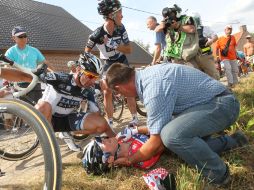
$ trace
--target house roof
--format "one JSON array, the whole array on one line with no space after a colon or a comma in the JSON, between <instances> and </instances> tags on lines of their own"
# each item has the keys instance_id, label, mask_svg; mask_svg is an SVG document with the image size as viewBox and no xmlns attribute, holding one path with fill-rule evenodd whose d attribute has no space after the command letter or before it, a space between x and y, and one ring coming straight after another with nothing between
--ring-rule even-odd
<instances>
[{"instance_id":1,"label":"house roof","mask_svg":"<svg viewBox=\"0 0 254 190\"><path fill-rule=\"evenodd\" d=\"M83 51L89 35L93 32L91 30L70 14L67 11L60 7L30 0L0 0L0 24L1 28L0 33L0 49L7 49L14 44L11 38L11 31L16 26L21 26L27 29L29 44L41 50L58 51ZM139 64L146 64L152 61L151 55L141 47L135 43L132 42L133 52L129 55L127 55L130 63ZM94 51L99 51L95 46Z\"/></svg>"},{"instance_id":2,"label":"house roof","mask_svg":"<svg viewBox=\"0 0 254 190\"><path fill-rule=\"evenodd\" d=\"M62 8L60 7L47 4L30 0L0 0L0 23L1 27L0 34L0 47L4 49L8 48L14 43L11 39L11 32L14 26L21 26L25 27L28 33L29 37L29 44L36 47L41 50L65 50L82 51L87 40L89 35L92 31L78 20Z\"/></svg>"},{"instance_id":3,"label":"house roof","mask_svg":"<svg viewBox=\"0 0 254 190\"><path fill-rule=\"evenodd\" d=\"M141 46L135 42L131 42L132 49L132 53L127 55L128 60L130 63L134 63L139 64L147 65L151 63L153 58L151 54Z\"/></svg>"}]
</instances>

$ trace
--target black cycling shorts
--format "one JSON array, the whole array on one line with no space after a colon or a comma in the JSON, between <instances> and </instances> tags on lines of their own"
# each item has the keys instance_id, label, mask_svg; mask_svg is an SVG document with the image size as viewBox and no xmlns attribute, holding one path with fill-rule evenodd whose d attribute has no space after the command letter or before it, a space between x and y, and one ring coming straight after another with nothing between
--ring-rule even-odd
<instances>
[{"instance_id":1,"label":"black cycling shorts","mask_svg":"<svg viewBox=\"0 0 254 190\"><path fill-rule=\"evenodd\" d=\"M82 112L80 113L72 113L66 116L62 117L53 116L52 118L52 122L53 128L55 132L62 132L77 131L84 130L83 128L84 122L86 118L89 113Z\"/></svg>"}]
</instances>

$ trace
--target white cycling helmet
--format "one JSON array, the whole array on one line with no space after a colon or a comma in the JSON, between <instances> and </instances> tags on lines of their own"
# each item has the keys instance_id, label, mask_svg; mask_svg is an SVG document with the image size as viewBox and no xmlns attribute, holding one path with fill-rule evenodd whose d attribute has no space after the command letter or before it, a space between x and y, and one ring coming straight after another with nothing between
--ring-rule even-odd
<instances>
[{"instance_id":1,"label":"white cycling helmet","mask_svg":"<svg viewBox=\"0 0 254 190\"><path fill-rule=\"evenodd\" d=\"M80 57L78 61L81 68L88 71L93 73L98 74L100 75L102 72L102 64L100 60L94 55L90 53L86 53L85 51L85 53L80 55Z\"/></svg>"},{"instance_id":2,"label":"white cycling helmet","mask_svg":"<svg viewBox=\"0 0 254 190\"><path fill-rule=\"evenodd\" d=\"M91 142L86 145L83 151L83 158L82 160L83 166L88 174L100 175L109 171L110 169L108 165L104 160L104 154L105 154L100 147L97 141L96 140L92 140ZM98 137L96 138L100 138L102 137Z\"/></svg>"},{"instance_id":3,"label":"white cycling helmet","mask_svg":"<svg viewBox=\"0 0 254 190\"><path fill-rule=\"evenodd\" d=\"M77 63L74 61L68 61L67 64L68 68L71 68L73 66L77 66Z\"/></svg>"}]
</instances>

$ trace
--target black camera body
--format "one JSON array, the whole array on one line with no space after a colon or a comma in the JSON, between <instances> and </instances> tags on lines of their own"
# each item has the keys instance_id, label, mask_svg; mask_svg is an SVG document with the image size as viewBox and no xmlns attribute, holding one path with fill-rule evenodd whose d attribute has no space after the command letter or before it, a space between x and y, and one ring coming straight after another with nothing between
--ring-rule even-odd
<instances>
[{"instance_id":1,"label":"black camera body","mask_svg":"<svg viewBox=\"0 0 254 190\"><path fill-rule=\"evenodd\" d=\"M172 8L167 7L163 8L162 13L162 15L164 19L166 27L170 27L173 22L173 21L177 21L177 13L179 13L183 10L175 4L174 5Z\"/></svg>"}]
</instances>

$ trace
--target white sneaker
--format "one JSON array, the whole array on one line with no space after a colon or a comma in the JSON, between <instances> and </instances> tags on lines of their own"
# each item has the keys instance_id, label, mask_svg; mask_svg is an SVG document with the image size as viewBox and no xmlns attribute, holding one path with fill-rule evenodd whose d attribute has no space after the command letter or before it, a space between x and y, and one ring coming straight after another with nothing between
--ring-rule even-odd
<instances>
[{"instance_id":1,"label":"white sneaker","mask_svg":"<svg viewBox=\"0 0 254 190\"><path fill-rule=\"evenodd\" d=\"M65 142L68 146L70 150L77 152L82 151L82 149L77 145L75 143L71 136L68 132L59 132L59 136L58 137L63 140L65 141Z\"/></svg>"}]
</instances>

